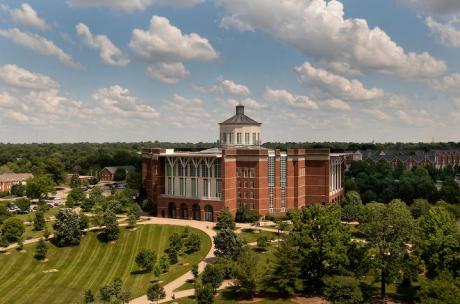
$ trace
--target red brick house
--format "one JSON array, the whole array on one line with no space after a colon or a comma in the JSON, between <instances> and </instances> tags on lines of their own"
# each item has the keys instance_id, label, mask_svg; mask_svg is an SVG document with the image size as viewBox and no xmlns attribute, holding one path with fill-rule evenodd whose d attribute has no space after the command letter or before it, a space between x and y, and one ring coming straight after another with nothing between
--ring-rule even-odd
<instances>
[{"instance_id":1,"label":"red brick house","mask_svg":"<svg viewBox=\"0 0 460 304\"><path fill-rule=\"evenodd\" d=\"M245 115L243 106L237 106L235 115L220 124L220 143L218 147L197 152L181 152L170 149L151 148L143 149L142 182L150 200L156 205L158 216L163 217L215 221L220 210L226 206L234 216L239 208L244 208L255 211L262 215L284 215L290 209L298 209L308 204L321 203L341 202L344 194L343 187L345 153L331 153L329 149L317 149L307 150L301 149L284 151L267 149L260 146L261 138L260 133L261 124Z\"/></svg>"},{"instance_id":2,"label":"red brick house","mask_svg":"<svg viewBox=\"0 0 460 304\"><path fill-rule=\"evenodd\" d=\"M102 181L113 181L114 179L115 174L118 169L122 169L126 171L126 174L136 171L134 166L113 166L111 167L106 167L102 169L99 173L99 180Z\"/></svg>"},{"instance_id":3,"label":"red brick house","mask_svg":"<svg viewBox=\"0 0 460 304\"><path fill-rule=\"evenodd\" d=\"M10 192L13 185L18 184L25 184L27 180L28 179L32 177L33 175L29 173L3 173L5 174L0 174L0 192Z\"/></svg>"}]
</instances>

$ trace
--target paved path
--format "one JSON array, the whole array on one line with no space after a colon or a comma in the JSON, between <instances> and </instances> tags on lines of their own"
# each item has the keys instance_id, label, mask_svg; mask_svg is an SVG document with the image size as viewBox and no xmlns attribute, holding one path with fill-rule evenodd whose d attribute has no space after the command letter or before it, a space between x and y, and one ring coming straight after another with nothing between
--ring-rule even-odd
<instances>
[{"instance_id":1,"label":"paved path","mask_svg":"<svg viewBox=\"0 0 460 304\"><path fill-rule=\"evenodd\" d=\"M188 226L198 229L206 233L211 239L212 245L210 250L204 259L198 265L199 272L202 272L207 264L213 261L215 257L214 252L214 246L213 237L217 234L213 229L215 223L189 220L170 219L166 218L148 217L144 217L145 221L138 223L141 224L154 224L163 225ZM173 294L176 299L190 296L194 294L194 289L185 290L174 293L174 290L180 287L188 281L193 279L193 274L189 271L173 281L163 286L167 297L159 302L162 303L173 300ZM148 301L146 294L129 302L131 304L147 304L152 302Z\"/></svg>"}]
</instances>

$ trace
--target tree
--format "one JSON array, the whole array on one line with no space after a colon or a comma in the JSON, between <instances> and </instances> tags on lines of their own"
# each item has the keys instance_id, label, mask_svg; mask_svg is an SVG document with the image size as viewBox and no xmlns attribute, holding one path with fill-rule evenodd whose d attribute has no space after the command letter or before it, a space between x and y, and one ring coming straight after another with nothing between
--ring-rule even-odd
<instances>
[{"instance_id":1,"label":"tree","mask_svg":"<svg viewBox=\"0 0 460 304\"><path fill-rule=\"evenodd\" d=\"M201 239L199 236L199 235L193 233L189 235L189 236L185 241L185 249L188 254L193 253L199 251L201 247Z\"/></svg>"},{"instance_id":2,"label":"tree","mask_svg":"<svg viewBox=\"0 0 460 304\"><path fill-rule=\"evenodd\" d=\"M67 246L72 246L79 245L81 237L80 222L79 216L74 212L70 209L60 209L57 214L55 223L52 225L55 231L54 236L54 241L56 245L60 247Z\"/></svg>"},{"instance_id":3,"label":"tree","mask_svg":"<svg viewBox=\"0 0 460 304\"><path fill-rule=\"evenodd\" d=\"M137 211L138 211L136 207L134 206L130 208L128 212L128 227L131 228L135 227L135 226L137 222L138 216Z\"/></svg>"},{"instance_id":4,"label":"tree","mask_svg":"<svg viewBox=\"0 0 460 304\"><path fill-rule=\"evenodd\" d=\"M67 197L66 204L66 206L70 208L74 206L75 205L80 205L85 199L85 195L83 191L79 188L73 188L69 193Z\"/></svg>"},{"instance_id":5,"label":"tree","mask_svg":"<svg viewBox=\"0 0 460 304\"><path fill-rule=\"evenodd\" d=\"M113 241L118 239L119 237L119 233L120 231L117 219L115 215L112 211L108 210L104 213L103 217L104 225L105 226L101 234L102 239L105 241Z\"/></svg>"},{"instance_id":6,"label":"tree","mask_svg":"<svg viewBox=\"0 0 460 304\"><path fill-rule=\"evenodd\" d=\"M458 304L460 297L460 283L457 279L457 282L453 281L453 279L448 279L441 278L433 280L422 280L421 287L417 293L418 303L425 304Z\"/></svg>"},{"instance_id":7,"label":"tree","mask_svg":"<svg viewBox=\"0 0 460 304\"><path fill-rule=\"evenodd\" d=\"M448 202L452 204L460 204L460 187L454 179L453 177L450 177L445 180L444 180L441 191L441 199Z\"/></svg>"},{"instance_id":8,"label":"tree","mask_svg":"<svg viewBox=\"0 0 460 304\"><path fill-rule=\"evenodd\" d=\"M201 276L201 280L204 285L209 284L213 287L214 291L214 294L217 289L222 283L224 279L224 274L221 268L217 267L216 265L208 264L207 264Z\"/></svg>"},{"instance_id":9,"label":"tree","mask_svg":"<svg viewBox=\"0 0 460 304\"><path fill-rule=\"evenodd\" d=\"M176 247L169 247L166 251L168 256L169 262L172 266L173 265L178 263L178 252Z\"/></svg>"},{"instance_id":10,"label":"tree","mask_svg":"<svg viewBox=\"0 0 460 304\"><path fill-rule=\"evenodd\" d=\"M22 237L18 239L17 244L17 249L18 251L22 251L24 246L23 238Z\"/></svg>"},{"instance_id":11,"label":"tree","mask_svg":"<svg viewBox=\"0 0 460 304\"><path fill-rule=\"evenodd\" d=\"M11 194L16 196L21 197L26 195L26 186L21 183L17 183L19 184L14 184L11 189Z\"/></svg>"},{"instance_id":12,"label":"tree","mask_svg":"<svg viewBox=\"0 0 460 304\"><path fill-rule=\"evenodd\" d=\"M265 251L266 249L270 244L270 240L268 236L264 235L257 237L257 250L261 251Z\"/></svg>"},{"instance_id":13,"label":"tree","mask_svg":"<svg viewBox=\"0 0 460 304\"><path fill-rule=\"evenodd\" d=\"M102 286L99 291L100 295L100 299L104 302L110 302L114 301L114 303L128 303L129 301L130 293L128 290L124 290L122 285L122 281L118 278L117 277L114 281L107 285Z\"/></svg>"},{"instance_id":14,"label":"tree","mask_svg":"<svg viewBox=\"0 0 460 304\"><path fill-rule=\"evenodd\" d=\"M89 226L90 218L88 216L81 212L79 215L79 224L80 230L84 230L88 228Z\"/></svg>"},{"instance_id":15,"label":"tree","mask_svg":"<svg viewBox=\"0 0 460 304\"><path fill-rule=\"evenodd\" d=\"M164 288L158 283L153 283L147 290L147 299L150 301L158 303L159 301L160 300L165 298L166 296L166 294Z\"/></svg>"},{"instance_id":16,"label":"tree","mask_svg":"<svg viewBox=\"0 0 460 304\"><path fill-rule=\"evenodd\" d=\"M10 243L17 242L22 236L25 231L25 228L23 223L19 218L11 217L4 221L1 232L2 232L2 236Z\"/></svg>"},{"instance_id":17,"label":"tree","mask_svg":"<svg viewBox=\"0 0 460 304\"><path fill-rule=\"evenodd\" d=\"M257 290L260 281L261 273L260 264L260 260L256 254L251 249L246 249L241 252L237 259L234 274L235 281L235 285L238 291L244 296L252 299Z\"/></svg>"},{"instance_id":18,"label":"tree","mask_svg":"<svg viewBox=\"0 0 460 304\"><path fill-rule=\"evenodd\" d=\"M160 258L159 262L158 266L159 265L163 273L167 272L169 269L170 263L169 265L169 260L167 255L162 255Z\"/></svg>"},{"instance_id":19,"label":"tree","mask_svg":"<svg viewBox=\"0 0 460 304\"><path fill-rule=\"evenodd\" d=\"M157 265L156 263L153 269L153 273L154 275L157 279L161 276L162 272L162 268L161 265L157 263Z\"/></svg>"},{"instance_id":20,"label":"tree","mask_svg":"<svg viewBox=\"0 0 460 304\"><path fill-rule=\"evenodd\" d=\"M346 304L353 304L362 303L363 297L361 290L359 286L359 281L353 277L347 276L327 276L322 279L325 287L323 292L327 299L333 303Z\"/></svg>"},{"instance_id":21,"label":"tree","mask_svg":"<svg viewBox=\"0 0 460 304\"><path fill-rule=\"evenodd\" d=\"M35 231L39 231L43 230L46 224L44 213L40 208L39 210L37 210L35 214L34 225L34 229Z\"/></svg>"},{"instance_id":22,"label":"tree","mask_svg":"<svg viewBox=\"0 0 460 304\"><path fill-rule=\"evenodd\" d=\"M65 179L65 170L64 165L59 159L55 158L51 157L53 158L47 158L45 162L45 170L48 172L55 184L59 184L62 183Z\"/></svg>"},{"instance_id":23,"label":"tree","mask_svg":"<svg viewBox=\"0 0 460 304\"><path fill-rule=\"evenodd\" d=\"M229 258L235 260L240 253L243 247L243 243L241 239L232 230L228 229L222 229L214 238L215 248L215 252L216 256Z\"/></svg>"},{"instance_id":24,"label":"tree","mask_svg":"<svg viewBox=\"0 0 460 304\"><path fill-rule=\"evenodd\" d=\"M146 272L148 272L152 271L155 264L156 258L156 254L154 251L146 249L141 249L137 255L135 259L137 266Z\"/></svg>"},{"instance_id":25,"label":"tree","mask_svg":"<svg viewBox=\"0 0 460 304\"><path fill-rule=\"evenodd\" d=\"M460 276L460 246L460 230L456 224L452 215L444 208L440 206L436 206L431 208L419 219L420 235L417 242L416 251L421 257L424 262L427 269L427 277L433 278L446 271L455 276Z\"/></svg>"},{"instance_id":26,"label":"tree","mask_svg":"<svg viewBox=\"0 0 460 304\"><path fill-rule=\"evenodd\" d=\"M380 278L381 288L381 297L384 298L386 294L386 284L394 281L401 275L400 271L409 258L408 253L408 245L412 240L412 234L414 230L414 222L409 209L401 200L393 200L390 204L386 205L375 203L366 205L364 219L361 229L366 237L372 267L376 272Z\"/></svg>"},{"instance_id":27,"label":"tree","mask_svg":"<svg viewBox=\"0 0 460 304\"><path fill-rule=\"evenodd\" d=\"M88 304L89 303L93 303L95 300L94 294L93 294L91 289L87 289L86 291L85 289L84 302L84 303Z\"/></svg>"},{"instance_id":28,"label":"tree","mask_svg":"<svg viewBox=\"0 0 460 304\"><path fill-rule=\"evenodd\" d=\"M41 198L45 196L54 189L54 182L49 176L43 175L37 175L33 177L32 177L27 180L26 189L26 193L28 197L33 198Z\"/></svg>"},{"instance_id":29,"label":"tree","mask_svg":"<svg viewBox=\"0 0 460 304\"><path fill-rule=\"evenodd\" d=\"M301 277L301 256L298 248L293 239L288 238L280 242L278 247L276 247L274 254L274 260L266 274L264 280L264 285L266 290L275 292L284 296L291 296L303 289L303 285Z\"/></svg>"},{"instance_id":30,"label":"tree","mask_svg":"<svg viewBox=\"0 0 460 304\"><path fill-rule=\"evenodd\" d=\"M195 289L195 297L198 304L213 304L215 303L214 298L214 289L212 285L210 284L206 284L202 285L200 284L196 284Z\"/></svg>"},{"instance_id":31,"label":"tree","mask_svg":"<svg viewBox=\"0 0 460 304\"><path fill-rule=\"evenodd\" d=\"M293 245L299 248L301 271L301 277L304 282L304 287L315 289L319 288L322 284L321 280L323 276L340 274L349 263L348 254L348 249L351 243L351 237L347 226L341 223L341 208L337 205L332 205L327 207L319 205L312 205L302 209L299 213L292 217L293 227L287 238L290 239Z\"/></svg>"},{"instance_id":32,"label":"tree","mask_svg":"<svg viewBox=\"0 0 460 304\"><path fill-rule=\"evenodd\" d=\"M425 199L416 199L410 207L410 209L412 216L416 219L420 218L423 215L428 212L428 211L431 207L430 203Z\"/></svg>"},{"instance_id":33,"label":"tree","mask_svg":"<svg viewBox=\"0 0 460 304\"><path fill-rule=\"evenodd\" d=\"M126 179L127 175L127 173L125 169L121 168L117 168L114 175L114 181L124 181Z\"/></svg>"},{"instance_id":34,"label":"tree","mask_svg":"<svg viewBox=\"0 0 460 304\"><path fill-rule=\"evenodd\" d=\"M191 268L191 271L195 280L198 278L199 273L199 269L197 264L193 264Z\"/></svg>"},{"instance_id":35,"label":"tree","mask_svg":"<svg viewBox=\"0 0 460 304\"><path fill-rule=\"evenodd\" d=\"M42 239L40 239L37 244L34 257L38 260L44 260L46 257L48 248L47 250L47 247L46 242Z\"/></svg>"},{"instance_id":36,"label":"tree","mask_svg":"<svg viewBox=\"0 0 460 304\"><path fill-rule=\"evenodd\" d=\"M342 219L349 222L354 221L359 221L360 218L362 214L363 206L361 198L358 192L354 191L351 191L347 192L344 200L342 212Z\"/></svg>"},{"instance_id":37,"label":"tree","mask_svg":"<svg viewBox=\"0 0 460 304\"><path fill-rule=\"evenodd\" d=\"M217 217L217 222L215 226L216 229L218 230L225 229L229 229L234 230L235 228L235 223L231 214L227 208L223 208L219 213L219 215Z\"/></svg>"},{"instance_id":38,"label":"tree","mask_svg":"<svg viewBox=\"0 0 460 304\"><path fill-rule=\"evenodd\" d=\"M26 198L21 198L14 201L15 203L18 207L20 209L23 211L27 211L28 213L31 204L30 200Z\"/></svg>"},{"instance_id":39,"label":"tree","mask_svg":"<svg viewBox=\"0 0 460 304\"><path fill-rule=\"evenodd\" d=\"M78 174L73 174L71 178L70 185L71 188L73 189L80 188L81 184L81 182Z\"/></svg>"}]
</instances>

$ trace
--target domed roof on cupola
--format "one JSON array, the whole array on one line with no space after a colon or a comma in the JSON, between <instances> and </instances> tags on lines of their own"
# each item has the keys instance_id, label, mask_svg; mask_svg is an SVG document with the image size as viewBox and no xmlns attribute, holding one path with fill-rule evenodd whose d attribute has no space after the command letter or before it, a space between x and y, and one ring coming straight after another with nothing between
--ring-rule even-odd
<instances>
[{"instance_id":1,"label":"domed roof on cupola","mask_svg":"<svg viewBox=\"0 0 460 304\"><path fill-rule=\"evenodd\" d=\"M259 126L262 124L244 114L244 106L242 105L237 105L236 108L236 114L223 122L219 123L221 125L233 125L237 124L242 125L255 125Z\"/></svg>"}]
</instances>

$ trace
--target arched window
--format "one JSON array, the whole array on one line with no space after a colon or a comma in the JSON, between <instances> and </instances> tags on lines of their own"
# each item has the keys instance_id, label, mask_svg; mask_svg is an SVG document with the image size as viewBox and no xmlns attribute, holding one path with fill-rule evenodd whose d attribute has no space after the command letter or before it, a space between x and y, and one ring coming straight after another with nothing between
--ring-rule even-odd
<instances>
[{"instance_id":1,"label":"arched window","mask_svg":"<svg viewBox=\"0 0 460 304\"><path fill-rule=\"evenodd\" d=\"M182 203L180 208L181 212L180 215L182 219L188 219L188 208L186 204L184 203Z\"/></svg>"},{"instance_id":2,"label":"arched window","mask_svg":"<svg viewBox=\"0 0 460 304\"><path fill-rule=\"evenodd\" d=\"M176 206L174 202L170 202L168 206L168 214L169 218L176 218Z\"/></svg>"},{"instance_id":3,"label":"arched window","mask_svg":"<svg viewBox=\"0 0 460 304\"><path fill-rule=\"evenodd\" d=\"M210 221L210 222L214 220L213 217L213 210L212 206L208 205L206 205L204 209L205 213L205 221Z\"/></svg>"},{"instance_id":4,"label":"arched window","mask_svg":"<svg viewBox=\"0 0 460 304\"><path fill-rule=\"evenodd\" d=\"M201 212L200 207L198 204L194 204L192 207L192 216L193 220L199 220L201 219L200 212Z\"/></svg>"}]
</instances>

